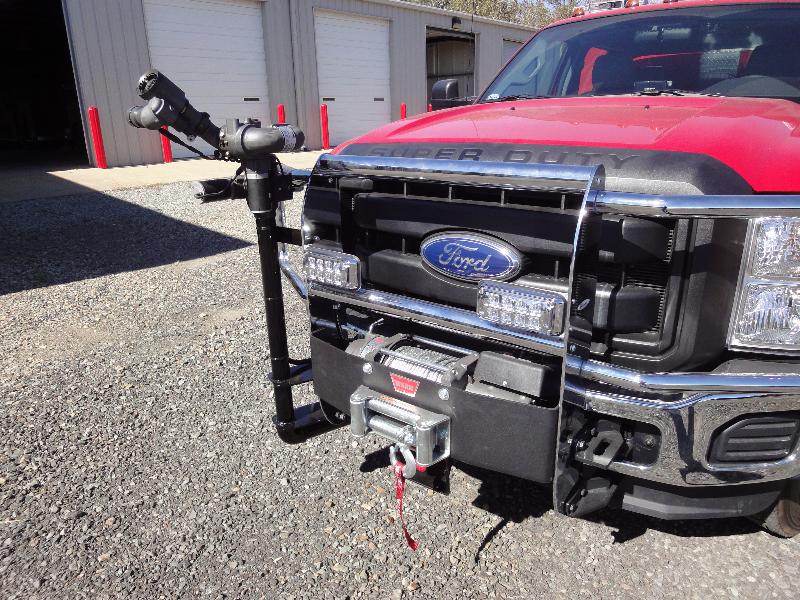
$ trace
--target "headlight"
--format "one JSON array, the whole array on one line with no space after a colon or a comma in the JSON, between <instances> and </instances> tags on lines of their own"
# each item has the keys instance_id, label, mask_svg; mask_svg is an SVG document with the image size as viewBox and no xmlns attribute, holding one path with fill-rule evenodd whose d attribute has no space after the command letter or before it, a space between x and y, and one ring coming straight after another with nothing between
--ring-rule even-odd
<instances>
[{"instance_id":1,"label":"headlight","mask_svg":"<svg viewBox=\"0 0 800 600\"><path fill-rule=\"evenodd\" d=\"M484 281L479 284L476 310L479 317L487 321L512 329L516 329L554 336L560 335L563 330L565 300L563 296L549 291L523 286L505 283Z\"/></svg>"},{"instance_id":2,"label":"headlight","mask_svg":"<svg viewBox=\"0 0 800 600\"><path fill-rule=\"evenodd\" d=\"M317 284L351 290L360 288L360 273L358 257L316 244L306 246L303 263L307 282Z\"/></svg>"},{"instance_id":3,"label":"headlight","mask_svg":"<svg viewBox=\"0 0 800 600\"><path fill-rule=\"evenodd\" d=\"M751 223L738 295L729 334L729 344L733 347L784 350L800 350L800 218L762 218Z\"/></svg>"}]
</instances>

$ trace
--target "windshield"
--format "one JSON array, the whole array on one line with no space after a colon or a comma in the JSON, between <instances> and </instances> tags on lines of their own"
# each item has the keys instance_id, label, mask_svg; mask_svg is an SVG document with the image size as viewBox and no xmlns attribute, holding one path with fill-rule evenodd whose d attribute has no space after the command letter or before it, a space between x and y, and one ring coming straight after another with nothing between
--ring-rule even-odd
<instances>
[{"instance_id":1,"label":"windshield","mask_svg":"<svg viewBox=\"0 0 800 600\"><path fill-rule=\"evenodd\" d=\"M702 93L732 96L800 99L800 7L763 4L672 9L583 20L545 29L531 40L506 67L484 93L480 101L498 101L506 98L592 96L644 93Z\"/></svg>"}]
</instances>

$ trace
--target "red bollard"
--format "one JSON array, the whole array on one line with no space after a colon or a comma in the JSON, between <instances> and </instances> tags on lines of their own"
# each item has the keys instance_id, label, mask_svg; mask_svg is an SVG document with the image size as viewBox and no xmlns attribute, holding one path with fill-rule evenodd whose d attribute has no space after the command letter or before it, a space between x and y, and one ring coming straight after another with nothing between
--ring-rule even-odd
<instances>
[{"instance_id":1,"label":"red bollard","mask_svg":"<svg viewBox=\"0 0 800 600\"><path fill-rule=\"evenodd\" d=\"M88 109L88 116L90 129L94 151L96 164L97 168L108 169L99 117L99 113L97 107L92 105Z\"/></svg>"},{"instance_id":2,"label":"red bollard","mask_svg":"<svg viewBox=\"0 0 800 600\"><path fill-rule=\"evenodd\" d=\"M404 102L400 104L400 119L403 120L407 118L407 106L405 102Z\"/></svg>"},{"instance_id":3,"label":"red bollard","mask_svg":"<svg viewBox=\"0 0 800 600\"><path fill-rule=\"evenodd\" d=\"M286 119L285 108L284 104L278 104L277 107L277 114L278 124L284 124L286 123Z\"/></svg>"},{"instance_id":4,"label":"red bollard","mask_svg":"<svg viewBox=\"0 0 800 600\"><path fill-rule=\"evenodd\" d=\"M329 121L328 114L328 109L327 104L322 103L320 107L320 115L322 135L322 145L323 149L330 149Z\"/></svg>"},{"instance_id":5,"label":"red bollard","mask_svg":"<svg viewBox=\"0 0 800 600\"><path fill-rule=\"evenodd\" d=\"M164 163L169 163L173 162L173 158L170 141L166 136L160 135L161 139L162 151ZM161 128L164 131L168 131L168 128L165 126Z\"/></svg>"},{"instance_id":6,"label":"red bollard","mask_svg":"<svg viewBox=\"0 0 800 600\"><path fill-rule=\"evenodd\" d=\"M429 103L427 107L427 112L433 112L433 108L431 103Z\"/></svg>"}]
</instances>

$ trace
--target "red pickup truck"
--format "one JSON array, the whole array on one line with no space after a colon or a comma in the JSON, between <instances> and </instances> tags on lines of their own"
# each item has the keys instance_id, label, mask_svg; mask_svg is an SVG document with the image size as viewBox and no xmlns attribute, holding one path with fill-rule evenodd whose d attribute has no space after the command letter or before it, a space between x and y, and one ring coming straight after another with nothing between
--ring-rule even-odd
<instances>
[{"instance_id":1,"label":"red pickup truck","mask_svg":"<svg viewBox=\"0 0 800 600\"><path fill-rule=\"evenodd\" d=\"M435 103L453 107L387 125L322 156L309 180L303 214L305 284L284 261L284 269L308 300L315 390L325 412L347 422L355 435L377 434L394 444L393 455L414 478L444 477L452 464L466 463L553 486L555 510L575 517L609 506L672 520L754 516L780 536L800 533L800 37L800 4L792 1L705 0L671 3L595 13L555 23L533 36L475 102L462 106L452 81L437 86Z\"/></svg>"}]
</instances>

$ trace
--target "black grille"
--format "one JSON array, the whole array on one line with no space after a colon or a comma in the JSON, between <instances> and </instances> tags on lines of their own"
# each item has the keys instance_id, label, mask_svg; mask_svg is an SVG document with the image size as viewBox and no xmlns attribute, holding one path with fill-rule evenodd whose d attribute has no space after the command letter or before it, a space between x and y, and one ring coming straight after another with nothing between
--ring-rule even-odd
<instances>
[{"instance_id":1,"label":"black grille","mask_svg":"<svg viewBox=\"0 0 800 600\"><path fill-rule=\"evenodd\" d=\"M463 307L475 307L475 285L445 281L425 270L419 255L420 244L428 235L448 230L473 230L505 240L523 253L526 259L521 277L545 278L566 286L573 240L582 193L552 189L530 190L506 189L491 185L464 185L377 177L372 179L372 192L356 194L351 205L356 237L351 246L365 264L364 283L386 291ZM604 222L598 280L615 288L645 288L655 292L657 301L642 328L617 329L617 335L647 335L646 343L656 343L664 328L673 246L675 222L662 219L657 221L616 217ZM314 176L311 181L305 208L306 220L321 238L337 242L342 241L338 184L335 178Z\"/></svg>"},{"instance_id":2,"label":"black grille","mask_svg":"<svg viewBox=\"0 0 800 600\"><path fill-rule=\"evenodd\" d=\"M464 186L430 182L406 181L391 179L377 179L373 181L374 193L402 198L441 200L465 204L485 204L507 206L513 208L576 214L582 203L583 194L546 190L525 191L486 186Z\"/></svg>"},{"instance_id":3,"label":"black grille","mask_svg":"<svg viewBox=\"0 0 800 600\"><path fill-rule=\"evenodd\" d=\"M651 289L658 293L659 299L658 319L649 332L660 332L663 326L665 316L669 282L671 273L671 263L674 246L674 224L670 224L670 228L665 251L665 258L661 260L633 264L602 262L598 264L598 281L618 287L629 286ZM579 279L584 276L578 274Z\"/></svg>"},{"instance_id":4,"label":"black grille","mask_svg":"<svg viewBox=\"0 0 800 600\"><path fill-rule=\"evenodd\" d=\"M717 431L713 440L710 456L710 462L762 463L778 461L788 456L796 446L800 424L800 415L793 413L762 417L746 417L724 427Z\"/></svg>"}]
</instances>

